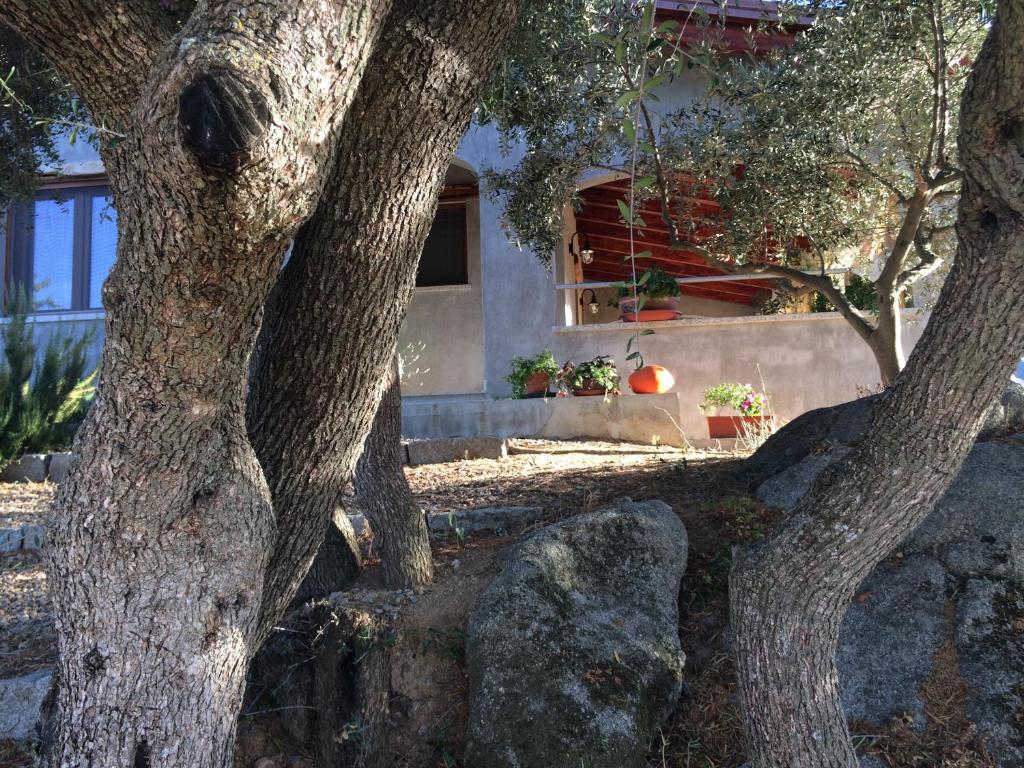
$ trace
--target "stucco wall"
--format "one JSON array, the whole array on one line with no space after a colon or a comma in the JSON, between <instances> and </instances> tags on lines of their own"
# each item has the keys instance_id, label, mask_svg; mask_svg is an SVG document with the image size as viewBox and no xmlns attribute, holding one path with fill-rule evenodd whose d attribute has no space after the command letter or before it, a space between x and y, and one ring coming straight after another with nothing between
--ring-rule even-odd
<instances>
[{"instance_id":1,"label":"stucco wall","mask_svg":"<svg viewBox=\"0 0 1024 768\"><path fill-rule=\"evenodd\" d=\"M400 332L398 348L403 364L402 388L405 395L468 394L484 392L484 366L480 220L480 202L474 199L467 202L467 285L417 288Z\"/></svg>"},{"instance_id":2,"label":"stucco wall","mask_svg":"<svg viewBox=\"0 0 1024 768\"><path fill-rule=\"evenodd\" d=\"M698 409L705 388L723 382L739 381L761 389L762 378L777 414L789 420L808 410L853 399L859 387L876 388L880 381L876 364L867 346L841 317L832 312L806 315L760 316L639 324L639 328L655 330L654 334L640 339L644 361L666 366L677 380L673 391L680 393L680 424L686 434L695 439L706 437L706 425ZM565 360L584 361L604 353L615 358L623 379L623 397L634 397L624 382L633 365L625 362L627 340L635 329L633 324L618 323L599 326L579 326L554 330L554 351L560 362ZM909 312L904 315L904 346L908 354L923 331L927 316Z\"/></svg>"}]
</instances>

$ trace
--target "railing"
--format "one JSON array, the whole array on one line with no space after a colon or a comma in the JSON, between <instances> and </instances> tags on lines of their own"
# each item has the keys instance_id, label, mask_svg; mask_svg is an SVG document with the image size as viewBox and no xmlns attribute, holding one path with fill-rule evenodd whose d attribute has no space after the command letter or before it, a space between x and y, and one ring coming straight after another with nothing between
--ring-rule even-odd
<instances>
[{"instance_id":1,"label":"railing","mask_svg":"<svg viewBox=\"0 0 1024 768\"><path fill-rule=\"evenodd\" d=\"M780 276L748 274L726 274L722 275L699 276L676 278L676 283L680 285L716 282L749 281L756 280L784 279ZM581 283L562 283L554 285L556 290L565 290L588 289L615 287L621 285L623 281L594 281ZM851 268L832 268L824 270L803 270L804 274L813 275L822 275L845 274L851 272Z\"/></svg>"}]
</instances>

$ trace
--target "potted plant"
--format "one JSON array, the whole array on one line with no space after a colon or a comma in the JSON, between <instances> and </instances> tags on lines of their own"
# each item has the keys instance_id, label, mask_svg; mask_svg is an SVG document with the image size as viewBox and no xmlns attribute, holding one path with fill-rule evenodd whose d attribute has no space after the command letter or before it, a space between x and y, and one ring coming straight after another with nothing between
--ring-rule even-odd
<instances>
[{"instance_id":1,"label":"potted plant","mask_svg":"<svg viewBox=\"0 0 1024 768\"><path fill-rule=\"evenodd\" d=\"M617 295L612 301L612 305L622 309L622 319L626 321L655 321L676 319L679 315L678 306L678 299L681 294L679 287L674 278L655 267L647 270L636 280L635 287L632 279L617 285Z\"/></svg>"},{"instance_id":2,"label":"potted plant","mask_svg":"<svg viewBox=\"0 0 1024 768\"><path fill-rule=\"evenodd\" d=\"M757 425L768 417L766 413L768 406L765 396L748 385L736 383L724 383L706 389L704 393L704 403L699 407L707 420L710 438L738 438L744 433L744 424ZM721 409L732 409L737 415L720 415Z\"/></svg>"},{"instance_id":3,"label":"potted plant","mask_svg":"<svg viewBox=\"0 0 1024 768\"><path fill-rule=\"evenodd\" d=\"M614 360L603 354L589 361L577 364L570 361L566 363L557 375L558 382L563 391L568 390L575 396L619 395L619 377Z\"/></svg>"},{"instance_id":4,"label":"potted plant","mask_svg":"<svg viewBox=\"0 0 1024 768\"><path fill-rule=\"evenodd\" d=\"M559 372L559 368L550 350L546 349L533 357L512 357L512 371L503 379L512 386L513 397L518 399L547 396L552 378Z\"/></svg>"}]
</instances>

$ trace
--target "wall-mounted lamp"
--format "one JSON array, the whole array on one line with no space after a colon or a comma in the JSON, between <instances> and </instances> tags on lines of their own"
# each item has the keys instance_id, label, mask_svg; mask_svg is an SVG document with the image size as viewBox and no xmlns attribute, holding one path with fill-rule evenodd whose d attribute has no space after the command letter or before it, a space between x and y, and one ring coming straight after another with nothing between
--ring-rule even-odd
<instances>
[{"instance_id":1,"label":"wall-mounted lamp","mask_svg":"<svg viewBox=\"0 0 1024 768\"><path fill-rule=\"evenodd\" d=\"M594 252L591 248L587 236L577 231L570 237L569 246L569 252L573 259L581 261L584 264L589 264L593 262L594 256ZM577 253L573 246L573 239L576 239L581 250Z\"/></svg>"},{"instance_id":2,"label":"wall-mounted lamp","mask_svg":"<svg viewBox=\"0 0 1024 768\"><path fill-rule=\"evenodd\" d=\"M593 289L585 289L581 295L580 302L581 306L588 307L591 314L599 314L600 306L597 300L596 294ZM591 296L589 303L586 299L586 293L589 292Z\"/></svg>"}]
</instances>

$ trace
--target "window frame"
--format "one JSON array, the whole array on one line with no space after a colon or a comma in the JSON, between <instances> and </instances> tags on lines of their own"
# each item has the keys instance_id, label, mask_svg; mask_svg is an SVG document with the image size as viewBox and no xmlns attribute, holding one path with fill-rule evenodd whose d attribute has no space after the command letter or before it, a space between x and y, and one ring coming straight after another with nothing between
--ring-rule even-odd
<instances>
[{"instance_id":1,"label":"window frame","mask_svg":"<svg viewBox=\"0 0 1024 768\"><path fill-rule=\"evenodd\" d=\"M9 207L7 214L7 229L5 261L4 310L7 314L9 302L8 286L28 286L30 298L34 271L33 226L31 220L30 207L40 200L74 201L71 272L72 276L71 304L69 308L36 307L31 310L31 315L49 315L103 312L103 307L90 307L91 278L92 214L92 197L110 197L112 192L105 176L94 176L43 183L30 200L16 203Z\"/></svg>"},{"instance_id":2,"label":"window frame","mask_svg":"<svg viewBox=\"0 0 1024 768\"><path fill-rule=\"evenodd\" d=\"M454 282L420 285L419 280L419 264L417 268L415 290L428 290L458 289L472 285L469 260L470 244L470 208L468 199L458 199L456 200L443 200L439 202L435 218L444 209L461 209L463 220L463 271L466 278L461 282ZM424 253L421 253L421 261L425 251L425 242L424 244ZM433 227L433 219L430 226Z\"/></svg>"}]
</instances>

